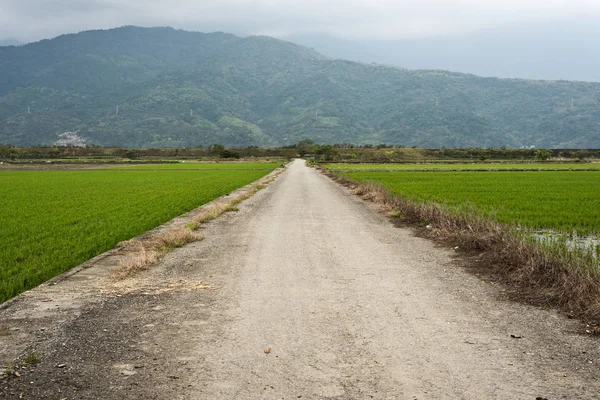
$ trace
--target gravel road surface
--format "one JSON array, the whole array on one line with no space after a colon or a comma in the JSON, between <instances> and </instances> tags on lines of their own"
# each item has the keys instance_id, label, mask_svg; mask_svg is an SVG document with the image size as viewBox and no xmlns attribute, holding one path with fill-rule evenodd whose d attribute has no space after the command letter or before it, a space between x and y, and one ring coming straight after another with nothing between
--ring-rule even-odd
<instances>
[{"instance_id":1,"label":"gravel road surface","mask_svg":"<svg viewBox=\"0 0 600 400\"><path fill-rule=\"evenodd\" d=\"M298 159L274 182L241 205L239 212L226 214L203 229L206 239L174 251L163 262L119 288L109 287L83 296L80 308L49 320L33 321L37 333L27 348L42 356L39 363L21 370L20 376L0 379L0 398L67 399L543 399L600 399L600 341L576 333L580 323L550 311L505 300L502 286L485 281L459 267L454 253L393 225L373 208ZM25 300L1 311L0 318L23 327L32 312ZM52 289L65 290L77 280L77 273ZM4 335L12 334L14 328L6 327Z\"/></svg>"}]
</instances>

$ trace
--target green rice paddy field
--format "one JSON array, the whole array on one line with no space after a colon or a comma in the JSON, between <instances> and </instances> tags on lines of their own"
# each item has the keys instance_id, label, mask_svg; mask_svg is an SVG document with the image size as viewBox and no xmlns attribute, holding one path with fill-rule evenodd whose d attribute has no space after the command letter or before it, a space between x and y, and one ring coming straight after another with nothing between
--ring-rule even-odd
<instances>
[{"instance_id":1,"label":"green rice paddy field","mask_svg":"<svg viewBox=\"0 0 600 400\"><path fill-rule=\"evenodd\" d=\"M357 164L343 171L344 175L360 182L375 181L392 192L420 202L430 201L446 204L459 209L467 203L471 204L482 213L502 222L536 230L550 230L567 233L576 232L581 235L598 235L600 231L600 171L562 171L460 172L359 171ZM363 168L368 169L373 165L364 165Z\"/></svg>"},{"instance_id":2,"label":"green rice paddy field","mask_svg":"<svg viewBox=\"0 0 600 400\"><path fill-rule=\"evenodd\" d=\"M256 180L272 171L278 164L243 165L245 164L219 164L221 170L199 168L195 170L179 169L166 166L149 170L130 169L126 170L112 169L77 171L0 171L0 303L57 275L113 247L119 242L136 236L199 206Z\"/></svg>"},{"instance_id":3,"label":"green rice paddy field","mask_svg":"<svg viewBox=\"0 0 600 400\"><path fill-rule=\"evenodd\" d=\"M356 163L336 164L332 163L324 166L329 169L344 171L426 171L505 171L551 171L555 170L560 171L600 171L600 163L465 163L439 163L387 164L362 164Z\"/></svg>"}]
</instances>

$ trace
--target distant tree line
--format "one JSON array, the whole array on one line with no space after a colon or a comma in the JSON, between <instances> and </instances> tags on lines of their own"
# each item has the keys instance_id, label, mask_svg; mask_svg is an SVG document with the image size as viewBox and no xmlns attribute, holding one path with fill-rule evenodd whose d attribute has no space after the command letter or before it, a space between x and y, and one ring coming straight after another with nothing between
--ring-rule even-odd
<instances>
[{"instance_id":1,"label":"distant tree line","mask_svg":"<svg viewBox=\"0 0 600 400\"><path fill-rule=\"evenodd\" d=\"M297 143L280 147L263 148L254 146L240 148L230 147L217 143L205 147L181 148L128 148L89 146L85 147L44 146L20 147L0 144L0 160L7 162L16 162L26 160L43 160L64 159L69 160L84 159L92 161L118 162L124 160L137 160L156 161L184 159L233 159L257 157L281 157L285 158L306 157L322 161L357 162L407 162L437 160L455 160L469 162L482 162L494 160L561 161L581 161L600 158L600 149L522 149L494 148L483 149L477 148L453 148L425 149L384 144L374 145L356 145L347 143L335 144L319 144L310 139L303 139Z\"/></svg>"}]
</instances>

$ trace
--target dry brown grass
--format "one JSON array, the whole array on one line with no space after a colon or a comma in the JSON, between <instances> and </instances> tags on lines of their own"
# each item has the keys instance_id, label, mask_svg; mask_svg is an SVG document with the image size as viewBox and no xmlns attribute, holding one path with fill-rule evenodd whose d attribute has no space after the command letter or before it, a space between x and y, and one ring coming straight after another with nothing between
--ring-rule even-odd
<instances>
[{"instance_id":1,"label":"dry brown grass","mask_svg":"<svg viewBox=\"0 0 600 400\"><path fill-rule=\"evenodd\" d=\"M198 227L202 224L212 220L216 218L220 215L226 211L229 206L229 203L216 203L208 208L202 210L192 218L192 223L196 229Z\"/></svg>"},{"instance_id":2,"label":"dry brown grass","mask_svg":"<svg viewBox=\"0 0 600 400\"><path fill-rule=\"evenodd\" d=\"M411 200L391 193L380 186L370 183L362 184L328 170L321 170L325 175L350 188L353 193L378 204L388 215L401 218L402 222L421 228L422 235L458 246L458 250L467 254L477 253L483 256L489 267L487 271L523 288L528 292L527 298L554 305L573 315L595 319L600 318L600 273L597 260L588 252L569 249L563 245L544 245L510 227L483 216L475 210L464 209L459 212L442 205L434 203L417 203Z\"/></svg>"},{"instance_id":3,"label":"dry brown grass","mask_svg":"<svg viewBox=\"0 0 600 400\"><path fill-rule=\"evenodd\" d=\"M159 252L155 251L147 251L143 248L138 252L133 254L132 256L122 260L117 267L112 273L112 278L115 280L120 280L128 277L148 268L150 266L159 260L160 256Z\"/></svg>"},{"instance_id":4,"label":"dry brown grass","mask_svg":"<svg viewBox=\"0 0 600 400\"><path fill-rule=\"evenodd\" d=\"M267 184L273 181L284 170L279 170L274 173L262 179L257 183L253 185L245 191L236 195L224 202L219 202L201 211L195 216L193 218L189 226L192 229L196 229L203 224L212 220L226 212L240 211L237 207L238 204L251 197L259 191L265 188Z\"/></svg>"},{"instance_id":5,"label":"dry brown grass","mask_svg":"<svg viewBox=\"0 0 600 400\"><path fill-rule=\"evenodd\" d=\"M179 247L181 247L189 243L203 239L202 235L187 228L183 227L178 227L156 235L146 238L129 240L120 244L122 248L131 252L130 256L122 260L115 269L112 274L112 278L116 280L123 279L147 268L158 261L167 253Z\"/></svg>"},{"instance_id":6,"label":"dry brown grass","mask_svg":"<svg viewBox=\"0 0 600 400\"><path fill-rule=\"evenodd\" d=\"M162 252L169 251L176 248L181 247L189 243L203 239L202 235L189 229L184 227L172 229L164 233L158 235L156 239L152 243L155 250Z\"/></svg>"}]
</instances>

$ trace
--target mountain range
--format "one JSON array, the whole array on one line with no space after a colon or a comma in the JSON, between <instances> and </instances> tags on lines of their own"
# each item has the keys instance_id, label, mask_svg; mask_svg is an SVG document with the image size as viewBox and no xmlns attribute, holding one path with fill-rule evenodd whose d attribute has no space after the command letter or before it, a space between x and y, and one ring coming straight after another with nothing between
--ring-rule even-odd
<instances>
[{"instance_id":1,"label":"mountain range","mask_svg":"<svg viewBox=\"0 0 600 400\"><path fill-rule=\"evenodd\" d=\"M129 26L110 30L88 31L15 47L0 47L0 143L24 146L55 143L68 132L88 144L130 147L191 147L219 143L229 146L271 146L291 144L309 137L319 143L391 144L425 147L495 147L600 148L600 83L487 78L439 70L413 70L329 58L309 48L265 36L239 37L225 33L197 33L166 28L142 28Z\"/></svg>"}]
</instances>

